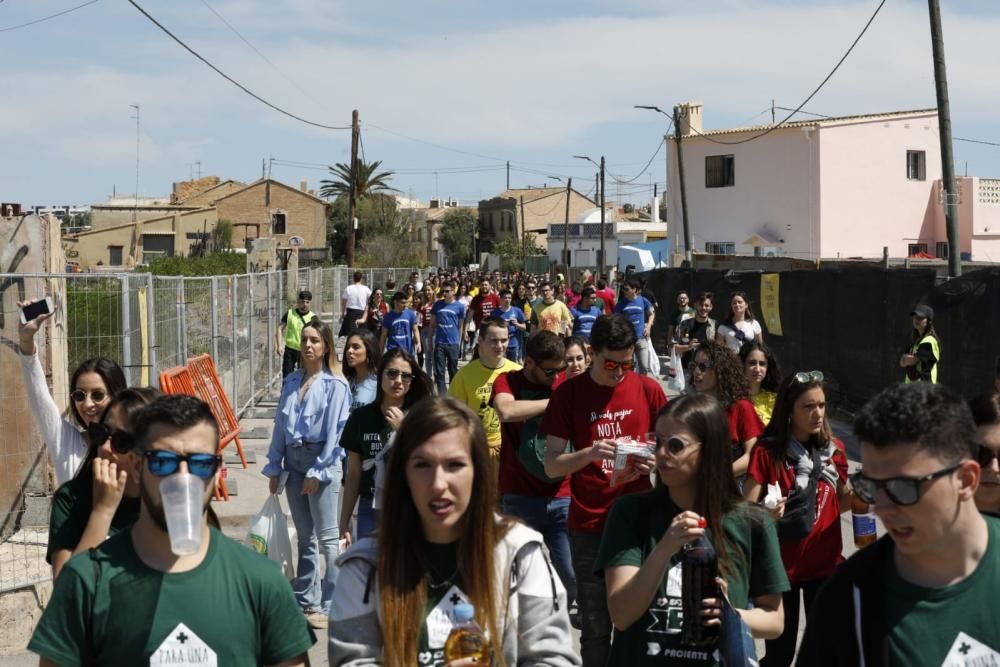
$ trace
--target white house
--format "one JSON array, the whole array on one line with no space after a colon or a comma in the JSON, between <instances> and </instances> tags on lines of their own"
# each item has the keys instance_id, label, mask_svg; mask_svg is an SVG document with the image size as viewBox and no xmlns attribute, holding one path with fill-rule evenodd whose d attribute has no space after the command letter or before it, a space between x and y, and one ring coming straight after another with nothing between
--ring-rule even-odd
<instances>
[{"instance_id":1,"label":"white house","mask_svg":"<svg viewBox=\"0 0 1000 667\"><path fill-rule=\"evenodd\" d=\"M567 246L571 252L570 266L593 267L597 265L600 246L600 208L591 208L580 214L568 228L568 245L564 242L565 224L551 224L547 225L548 254L551 261L562 262L562 251ZM667 226L665 222L649 221L621 221L615 209L608 209L605 215L605 245L608 266L619 266L619 247L634 244L640 244L667 238ZM666 256L657 260L670 261Z\"/></svg>"},{"instance_id":2,"label":"white house","mask_svg":"<svg viewBox=\"0 0 1000 667\"><path fill-rule=\"evenodd\" d=\"M948 250L937 183L942 176L937 112L933 109L816 119L788 123L777 128L772 125L705 131L702 126L703 107L699 102L681 105L682 148L692 251L719 254L783 255L801 258L834 257L878 257L887 246L891 256L906 256L921 251L946 257ZM674 249L684 250L676 141L669 140L666 160L670 196L668 217ZM971 252L970 234L962 234L961 252Z\"/></svg>"}]
</instances>

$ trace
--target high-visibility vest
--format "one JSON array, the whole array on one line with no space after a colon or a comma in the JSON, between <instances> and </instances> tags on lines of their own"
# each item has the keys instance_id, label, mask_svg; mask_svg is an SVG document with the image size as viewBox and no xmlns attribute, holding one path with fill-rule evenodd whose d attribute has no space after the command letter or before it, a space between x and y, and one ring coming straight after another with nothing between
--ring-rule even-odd
<instances>
[{"instance_id":1,"label":"high-visibility vest","mask_svg":"<svg viewBox=\"0 0 1000 667\"><path fill-rule=\"evenodd\" d=\"M302 330L305 324L315 318L315 313L310 311L305 316L301 315L296 308L290 308L286 316L285 342L286 348L297 351L300 349Z\"/></svg>"},{"instance_id":2,"label":"high-visibility vest","mask_svg":"<svg viewBox=\"0 0 1000 667\"><path fill-rule=\"evenodd\" d=\"M935 336L930 335L926 335L912 346L910 350L910 354L915 354L920 346L926 343L931 345L933 354L936 361L930 371L930 382L937 384L938 369L940 362L940 349L939 342ZM920 377L923 377L923 362L919 361L915 367ZM903 383L910 383L920 381L911 379L907 373Z\"/></svg>"}]
</instances>

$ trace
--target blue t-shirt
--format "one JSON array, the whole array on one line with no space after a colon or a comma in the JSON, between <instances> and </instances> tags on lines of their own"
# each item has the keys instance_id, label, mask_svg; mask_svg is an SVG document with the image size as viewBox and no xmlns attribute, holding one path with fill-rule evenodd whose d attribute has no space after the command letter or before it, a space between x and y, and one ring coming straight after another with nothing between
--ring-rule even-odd
<instances>
[{"instance_id":1,"label":"blue t-shirt","mask_svg":"<svg viewBox=\"0 0 1000 667\"><path fill-rule=\"evenodd\" d=\"M646 321L646 312L653 309L652 305L644 296L638 295L633 299L629 300L623 297L619 301L615 307L615 312L626 315L633 324L637 338L643 338L643 331Z\"/></svg>"},{"instance_id":2,"label":"blue t-shirt","mask_svg":"<svg viewBox=\"0 0 1000 667\"><path fill-rule=\"evenodd\" d=\"M509 337L508 349L517 349L519 344L517 334L519 329L515 326L514 321L522 323L526 323L526 317L522 309L513 306L506 311L498 309L493 311L491 315L499 317L507 323L510 336Z\"/></svg>"},{"instance_id":3,"label":"blue t-shirt","mask_svg":"<svg viewBox=\"0 0 1000 667\"><path fill-rule=\"evenodd\" d=\"M574 308L569 309L574 319L573 334L581 337L589 341L591 336L591 331L596 320L603 312L600 307L593 305L590 309L585 311Z\"/></svg>"},{"instance_id":4,"label":"blue t-shirt","mask_svg":"<svg viewBox=\"0 0 1000 667\"><path fill-rule=\"evenodd\" d=\"M386 345L386 351L395 348L400 348L412 355L414 351L414 345L412 333L412 329L417 323L416 313L410 309L405 309L400 313L393 311L383 316L383 327L388 331Z\"/></svg>"},{"instance_id":5,"label":"blue t-shirt","mask_svg":"<svg viewBox=\"0 0 1000 667\"><path fill-rule=\"evenodd\" d=\"M462 303L455 301L450 304L443 300L435 302L431 312L436 317L436 326L434 334L434 344L459 345L463 321L466 314L466 308Z\"/></svg>"}]
</instances>

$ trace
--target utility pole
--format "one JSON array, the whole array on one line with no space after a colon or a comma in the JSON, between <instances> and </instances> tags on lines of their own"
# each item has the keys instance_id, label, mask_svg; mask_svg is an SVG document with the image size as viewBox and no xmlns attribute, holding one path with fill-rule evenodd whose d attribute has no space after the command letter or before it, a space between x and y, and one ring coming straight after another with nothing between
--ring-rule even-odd
<instances>
[{"instance_id":1,"label":"utility pole","mask_svg":"<svg viewBox=\"0 0 1000 667\"><path fill-rule=\"evenodd\" d=\"M526 223L524 208L524 199L522 194L519 198L520 200L521 222L521 237L523 270L527 273L526 259L527 253L526 242L527 238Z\"/></svg>"},{"instance_id":2,"label":"utility pole","mask_svg":"<svg viewBox=\"0 0 1000 667\"><path fill-rule=\"evenodd\" d=\"M600 199L600 246L599 275L606 275L607 260L606 255L606 246L605 239L606 235L605 226L605 218L606 214L605 207L605 158L602 154L600 161L600 188L601 192Z\"/></svg>"},{"instance_id":3,"label":"utility pole","mask_svg":"<svg viewBox=\"0 0 1000 667\"><path fill-rule=\"evenodd\" d=\"M508 160L506 163L506 189L509 190L510 188L510 163Z\"/></svg>"},{"instance_id":4,"label":"utility pole","mask_svg":"<svg viewBox=\"0 0 1000 667\"><path fill-rule=\"evenodd\" d=\"M352 129L349 198L347 229L346 263L349 268L354 266L356 232L354 219L356 210L357 176L358 167L357 163L359 136L359 112L355 109L352 113Z\"/></svg>"},{"instance_id":5,"label":"utility pole","mask_svg":"<svg viewBox=\"0 0 1000 667\"><path fill-rule=\"evenodd\" d=\"M675 106L673 110L673 119L675 130L675 138L677 151L678 165L678 174L681 204L683 230L685 250L685 264L689 266L692 259L692 252L688 213L684 172L684 166L682 154L682 139L680 117L681 119L681 110L680 106Z\"/></svg>"},{"instance_id":6,"label":"utility pole","mask_svg":"<svg viewBox=\"0 0 1000 667\"><path fill-rule=\"evenodd\" d=\"M566 194L565 222L564 227L564 256L563 263L567 273L570 265L570 250L568 244L569 235L568 234L568 230L570 211L570 204L572 177L568 177L567 181Z\"/></svg>"},{"instance_id":7,"label":"utility pole","mask_svg":"<svg viewBox=\"0 0 1000 667\"><path fill-rule=\"evenodd\" d=\"M928 0L929 8L937 101L942 165L943 198L949 254L949 276L955 278L961 276L960 245L958 231L958 212L954 168L950 110L942 25L939 0Z\"/></svg>"},{"instance_id":8,"label":"utility pole","mask_svg":"<svg viewBox=\"0 0 1000 667\"><path fill-rule=\"evenodd\" d=\"M133 103L130 107L135 110L136 130L136 158L135 181L135 190L132 222L135 223L137 219L138 195L140 156L140 106Z\"/></svg>"}]
</instances>

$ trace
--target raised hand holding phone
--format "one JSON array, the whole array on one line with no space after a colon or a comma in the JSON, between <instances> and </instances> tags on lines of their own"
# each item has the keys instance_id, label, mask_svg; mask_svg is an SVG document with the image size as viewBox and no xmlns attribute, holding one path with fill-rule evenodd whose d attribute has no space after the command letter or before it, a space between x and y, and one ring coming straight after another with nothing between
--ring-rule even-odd
<instances>
[{"instance_id":1,"label":"raised hand holding phone","mask_svg":"<svg viewBox=\"0 0 1000 667\"><path fill-rule=\"evenodd\" d=\"M15 302L20 311L20 322L18 328L19 340L21 353L27 356L35 353L34 335L41 329L41 324L52 316L54 309L51 298L46 298L39 300L29 300Z\"/></svg>"}]
</instances>

